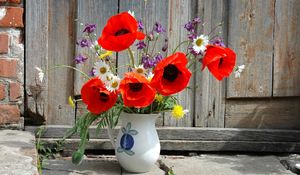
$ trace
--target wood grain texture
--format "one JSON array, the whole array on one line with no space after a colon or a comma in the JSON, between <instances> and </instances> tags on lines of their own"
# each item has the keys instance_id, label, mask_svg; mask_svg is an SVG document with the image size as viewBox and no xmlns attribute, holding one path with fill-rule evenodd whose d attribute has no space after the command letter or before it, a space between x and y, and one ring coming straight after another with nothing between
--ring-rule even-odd
<instances>
[{"instance_id":1,"label":"wood grain texture","mask_svg":"<svg viewBox=\"0 0 300 175\"><path fill-rule=\"evenodd\" d=\"M280 98L278 99L265 99L257 100L259 99L247 100L228 100L226 103L225 126L227 128L257 128L264 129L262 128L283 129L300 129L300 98Z\"/></svg>"},{"instance_id":2,"label":"wood grain texture","mask_svg":"<svg viewBox=\"0 0 300 175\"><path fill-rule=\"evenodd\" d=\"M76 36L79 41L82 37L82 31L84 30L85 24L96 24L96 33L95 31L96 36L92 36L93 40L95 41L101 36L101 32L110 16L117 14L118 10L118 0L77 0L77 18L76 29L77 33ZM77 45L76 48L76 55L81 53L89 58L85 64L80 64L76 65L77 68L87 73L91 71L94 63L97 59L96 55L89 49L84 48L84 50ZM86 80L81 74L76 72L75 75L74 88L74 92L76 95L79 94L82 86L86 81ZM112 60L116 61L116 56L115 53L112 57Z\"/></svg>"},{"instance_id":3,"label":"wood grain texture","mask_svg":"<svg viewBox=\"0 0 300 175\"><path fill-rule=\"evenodd\" d=\"M225 80L221 81L216 80L208 70L207 68L203 71L198 71L196 74L196 80L195 80L197 88L195 92L195 125L201 127L219 127L223 128L224 126L225 97ZM216 35L221 36L226 42L227 26L227 16L226 1L222 0L216 1L204 1L203 4L198 4L198 13L200 17L202 11L199 11L203 5L203 21L206 21L202 32L206 35L210 34L209 37L211 38ZM218 25L223 22L223 25L214 30ZM199 63L197 66L201 66ZM218 33L221 32L221 34Z\"/></svg>"},{"instance_id":4,"label":"wood grain texture","mask_svg":"<svg viewBox=\"0 0 300 175\"><path fill-rule=\"evenodd\" d=\"M294 130L272 129L259 129L225 128L206 128L184 127L158 127L157 130L160 140L172 140L195 141L234 141L273 142L300 142L300 130ZM66 125L46 125L45 128L45 132L42 138L62 138L67 131L72 126ZM100 134L96 134L96 127L92 126L89 130L89 134L91 139L109 139L108 134L106 129L101 130ZM39 127L33 126L27 126L24 130L34 133L38 132ZM116 127L118 128L113 129L113 135L117 137L120 127ZM79 135L75 135L70 138L72 139L79 138Z\"/></svg>"},{"instance_id":5,"label":"wood grain texture","mask_svg":"<svg viewBox=\"0 0 300 175\"><path fill-rule=\"evenodd\" d=\"M34 122L40 123L44 122L47 117L47 93L48 89L47 84L47 76L44 83L40 83L34 66L37 66L43 69L47 69L48 63L48 24L48 14L46 9L48 9L48 1L42 1L36 2L33 0L27 0L26 3L27 8L26 11L26 20L25 31L32 31L26 33L25 38L26 50L25 54L26 64L25 70L26 75L25 84L26 84L25 91L26 91L25 96L25 116L34 120ZM42 53L41 50L45 50Z\"/></svg>"},{"instance_id":6,"label":"wood grain texture","mask_svg":"<svg viewBox=\"0 0 300 175\"><path fill-rule=\"evenodd\" d=\"M275 6L275 21L274 44L274 64L273 87L273 96L300 96L300 68L300 51L298 46L300 45L300 1L296 0L291 0L287 1L281 0L277 0Z\"/></svg>"},{"instance_id":7,"label":"wood grain texture","mask_svg":"<svg viewBox=\"0 0 300 175\"><path fill-rule=\"evenodd\" d=\"M176 151L236 151L259 152L273 152L296 153L300 153L300 142L259 142L237 141L229 141L231 142L223 141L191 141L169 140L161 140L160 142L161 146L161 150ZM90 139L86 146L86 150L113 150L113 147L108 139ZM76 150L79 143L79 139L66 139L64 146L64 151L70 154ZM59 139L41 139L47 146L52 147Z\"/></svg>"},{"instance_id":8,"label":"wood grain texture","mask_svg":"<svg viewBox=\"0 0 300 175\"><path fill-rule=\"evenodd\" d=\"M155 22L158 22L166 29L168 25L168 4L169 0L165 0L163 1L159 0L139 1L126 0L122 0L120 3L120 12L133 11L134 15L137 20L142 20L145 28L144 33L149 34L153 29ZM164 44L164 40L167 38L166 33L162 33L159 37L158 41L156 42L155 47L152 52L153 45L154 47L154 42L151 42L150 47L150 54L154 57L157 52L161 53L165 57L167 52L162 52L161 50ZM129 51L125 50L118 53L118 66L121 66L130 64L128 52ZM136 49L136 44L138 41L137 39L136 42L130 47L134 54L135 58L135 64L138 65L138 61L140 56L141 56L141 52ZM124 73L128 71L127 68L123 67L118 72L121 77L123 77Z\"/></svg>"},{"instance_id":9,"label":"wood grain texture","mask_svg":"<svg viewBox=\"0 0 300 175\"><path fill-rule=\"evenodd\" d=\"M74 27L76 0L71 0L69 1L49 1L48 42L48 70L55 66L64 64L65 65L74 65L74 40L75 34ZM69 106L68 102L68 97L73 95L73 76L74 78L73 70L64 68L58 68L48 72L48 89L47 116L47 124L74 124L74 109Z\"/></svg>"},{"instance_id":10,"label":"wood grain texture","mask_svg":"<svg viewBox=\"0 0 300 175\"><path fill-rule=\"evenodd\" d=\"M227 89L227 98L238 97L270 97L272 94L272 72L273 50L274 36L273 38L274 24L274 14L275 0L229 0L228 32L228 46L236 52L237 56L237 65L243 64L247 66L239 79L234 78L233 74L229 79Z\"/></svg>"},{"instance_id":11,"label":"wood grain texture","mask_svg":"<svg viewBox=\"0 0 300 175\"><path fill-rule=\"evenodd\" d=\"M197 11L197 1L171 0L169 1L168 20L168 35L169 41L168 54L170 55L180 42L187 40L187 31L183 28L186 23L190 20L194 18ZM165 113L164 118L164 126L193 126L194 118L194 95L192 90L194 84L193 75L190 80L189 85L191 89L186 89L181 92L177 95L180 104L185 109L189 110L189 113L186 114L185 117L179 120L174 119L169 113ZM176 51L186 52L186 49L180 48Z\"/></svg>"}]
</instances>

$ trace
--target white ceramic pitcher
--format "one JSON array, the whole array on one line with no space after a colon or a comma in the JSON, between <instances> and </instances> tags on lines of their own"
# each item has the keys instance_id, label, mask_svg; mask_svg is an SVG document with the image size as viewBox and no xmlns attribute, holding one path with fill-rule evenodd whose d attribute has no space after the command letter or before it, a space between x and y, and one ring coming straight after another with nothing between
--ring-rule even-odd
<instances>
[{"instance_id":1,"label":"white ceramic pitcher","mask_svg":"<svg viewBox=\"0 0 300 175\"><path fill-rule=\"evenodd\" d=\"M109 128L109 135L115 150L116 156L121 166L126 170L130 172L139 173L147 172L148 171L155 166L155 162L158 160L160 153L160 143L158 135L155 126L155 121L159 114L142 114L122 113L120 117L122 124L118 135L115 142L111 134L111 130Z\"/></svg>"}]
</instances>

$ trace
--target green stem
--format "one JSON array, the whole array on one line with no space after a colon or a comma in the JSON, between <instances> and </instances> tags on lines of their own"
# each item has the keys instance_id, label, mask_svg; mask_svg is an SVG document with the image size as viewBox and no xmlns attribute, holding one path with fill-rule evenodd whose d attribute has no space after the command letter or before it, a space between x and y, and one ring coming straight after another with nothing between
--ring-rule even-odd
<instances>
[{"instance_id":1,"label":"green stem","mask_svg":"<svg viewBox=\"0 0 300 175\"><path fill-rule=\"evenodd\" d=\"M186 40L188 41L184 41L179 44L173 51L172 54L174 54L179 47L184 44L189 42L191 41Z\"/></svg>"},{"instance_id":2,"label":"green stem","mask_svg":"<svg viewBox=\"0 0 300 175\"><path fill-rule=\"evenodd\" d=\"M85 78L89 80L90 78L87 74L80 70L74 67L66 65L57 65L49 69L48 70L48 71L58 68L69 68L74 70L82 74Z\"/></svg>"},{"instance_id":3,"label":"green stem","mask_svg":"<svg viewBox=\"0 0 300 175\"><path fill-rule=\"evenodd\" d=\"M130 48L129 46L128 50L131 62L132 66L132 68L133 68L135 64L134 61L134 57L131 49Z\"/></svg>"}]
</instances>

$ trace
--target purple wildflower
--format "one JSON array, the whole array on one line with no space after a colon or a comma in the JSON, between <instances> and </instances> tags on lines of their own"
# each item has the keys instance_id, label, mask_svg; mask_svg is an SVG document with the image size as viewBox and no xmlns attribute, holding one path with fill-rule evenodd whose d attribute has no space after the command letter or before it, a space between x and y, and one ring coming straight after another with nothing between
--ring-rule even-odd
<instances>
[{"instance_id":1,"label":"purple wildflower","mask_svg":"<svg viewBox=\"0 0 300 175\"><path fill-rule=\"evenodd\" d=\"M195 33L196 28L198 23L201 23L201 21L199 17L197 17L195 18L184 25L184 28L191 33Z\"/></svg>"},{"instance_id":2,"label":"purple wildflower","mask_svg":"<svg viewBox=\"0 0 300 175\"><path fill-rule=\"evenodd\" d=\"M148 55L144 55L143 57L142 55L142 61L141 61L145 69L148 69L153 67L154 66L154 62Z\"/></svg>"},{"instance_id":3,"label":"purple wildflower","mask_svg":"<svg viewBox=\"0 0 300 175\"><path fill-rule=\"evenodd\" d=\"M195 27L193 23L189 21L189 22L184 25L184 27L187 31L192 32L194 32L195 28Z\"/></svg>"},{"instance_id":4,"label":"purple wildflower","mask_svg":"<svg viewBox=\"0 0 300 175\"><path fill-rule=\"evenodd\" d=\"M138 28L141 32L144 28L144 25L142 21L143 20L138 20Z\"/></svg>"},{"instance_id":5,"label":"purple wildflower","mask_svg":"<svg viewBox=\"0 0 300 175\"><path fill-rule=\"evenodd\" d=\"M162 51L165 52L166 52L168 48L168 39L166 37L165 42L164 46L163 44Z\"/></svg>"},{"instance_id":6,"label":"purple wildflower","mask_svg":"<svg viewBox=\"0 0 300 175\"><path fill-rule=\"evenodd\" d=\"M76 57L75 56L75 60L74 58L76 64L80 64L85 62L88 58L87 57L80 54Z\"/></svg>"},{"instance_id":7,"label":"purple wildflower","mask_svg":"<svg viewBox=\"0 0 300 175\"><path fill-rule=\"evenodd\" d=\"M86 24L85 26L85 30L84 28L83 32L91 33L95 31L96 29L96 25L94 24Z\"/></svg>"},{"instance_id":8,"label":"purple wildflower","mask_svg":"<svg viewBox=\"0 0 300 175\"><path fill-rule=\"evenodd\" d=\"M201 23L201 19L198 17L195 18L191 21L195 24Z\"/></svg>"},{"instance_id":9,"label":"purple wildflower","mask_svg":"<svg viewBox=\"0 0 300 175\"><path fill-rule=\"evenodd\" d=\"M219 37L214 39L211 41L211 44L222 47L226 47L222 39L222 38Z\"/></svg>"},{"instance_id":10,"label":"purple wildflower","mask_svg":"<svg viewBox=\"0 0 300 175\"><path fill-rule=\"evenodd\" d=\"M86 39L83 39L78 42L76 43L82 47L90 47L91 46L91 42L90 41Z\"/></svg>"},{"instance_id":11,"label":"purple wildflower","mask_svg":"<svg viewBox=\"0 0 300 175\"><path fill-rule=\"evenodd\" d=\"M138 50L144 49L146 46L145 42L143 41L139 41L136 45Z\"/></svg>"},{"instance_id":12,"label":"purple wildflower","mask_svg":"<svg viewBox=\"0 0 300 175\"><path fill-rule=\"evenodd\" d=\"M188 33L188 39L193 40L198 36L194 33L190 33L189 35Z\"/></svg>"},{"instance_id":13,"label":"purple wildflower","mask_svg":"<svg viewBox=\"0 0 300 175\"><path fill-rule=\"evenodd\" d=\"M88 74L89 76L94 77L95 75L95 69L93 67Z\"/></svg>"},{"instance_id":14,"label":"purple wildflower","mask_svg":"<svg viewBox=\"0 0 300 175\"><path fill-rule=\"evenodd\" d=\"M159 55L155 56L155 63L154 61L155 65L163 59L163 56L161 54L157 54Z\"/></svg>"},{"instance_id":15,"label":"purple wildflower","mask_svg":"<svg viewBox=\"0 0 300 175\"><path fill-rule=\"evenodd\" d=\"M166 31L160 23L156 22L154 25L154 31L158 33L166 32Z\"/></svg>"}]
</instances>

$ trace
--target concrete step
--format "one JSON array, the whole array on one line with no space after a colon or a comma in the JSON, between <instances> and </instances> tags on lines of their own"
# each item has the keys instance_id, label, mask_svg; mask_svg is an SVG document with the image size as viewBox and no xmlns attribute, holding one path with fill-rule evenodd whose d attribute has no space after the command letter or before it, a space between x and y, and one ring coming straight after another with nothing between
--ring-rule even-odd
<instances>
[{"instance_id":1,"label":"concrete step","mask_svg":"<svg viewBox=\"0 0 300 175\"><path fill-rule=\"evenodd\" d=\"M37 152L35 146L35 137L31 133L23 131L13 130L0 130L0 174L3 175L38 175L37 164Z\"/></svg>"}]
</instances>

